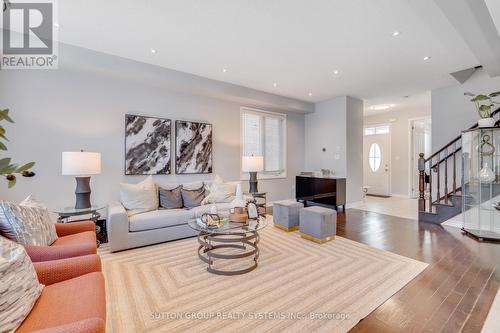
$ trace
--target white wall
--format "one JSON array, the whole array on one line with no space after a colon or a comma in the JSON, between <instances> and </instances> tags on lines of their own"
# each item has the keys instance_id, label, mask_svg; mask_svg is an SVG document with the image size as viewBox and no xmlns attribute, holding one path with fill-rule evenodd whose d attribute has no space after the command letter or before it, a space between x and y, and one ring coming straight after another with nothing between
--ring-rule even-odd
<instances>
[{"instance_id":1,"label":"white wall","mask_svg":"<svg viewBox=\"0 0 500 333\"><path fill-rule=\"evenodd\" d=\"M310 113L305 116L305 168L309 171L318 171L322 169L331 169L335 171L335 176L346 178L347 201L350 203L361 199L363 174L362 165L362 151L363 101L347 96L342 96L333 99L317 103L314 113Z\"/></svg>"},{"instance_id":2,"label":"white wall","mask_svg":"<svg viewBox=\"0 0 500 333\"><path fill-rule=\"evenodd\" d=\"M6 126L10 141L8 154L17 162L35 161L36 177L30 179L22 178L13 190L7 190L6 184L0 182L0 198L18 202L32 192L51 208L74 205L74 178L61 175L61 152L81 149L102 152L102 173L92 177L92 199L94 203L105 203L118 198L119 182L137 182L145 176L124 176L124 115L128 113L169 118L206 121L213 124L214 162L214 173L220 174L227 181L238 180L240 176L240 106L262 107L255 98L247 105L230 100L199 96L165 87L157 80L134 80L134 76L124 78L126 73L136 73L137 78L144 73L154 72L157 77L170 74L169 70L87 50L64 46L61 55L72 53L82 62L75 64L75 57L71 57L72 65L63 62L59 70L0 71L0 108L10 107L15 124ZM268 200L276 200L294 197L295 176L303 169L304 135L304 115L297 112L287 112L285 107L279 111L287 113L287 178L259 181L259 190L268 191ZM156 177L168 181L187 181L210 178L214 175L166 175ZM104 63L114 63L113 73L102 68ZM268 95L265 104L269 105L273 95ZM284 101L283 97L277 97L278 104Z\"/></svg>"},{"instance_id":3,"label":"white wall","mask_svg":"<svg viewBox=\"0 0 500 333\"><path fill-rule=\"evenodd\" d=\"M483 93L488 93L496 91L500 91L500 76L491 79L484 70L478 70L473 74L469 80L462 84L432 90L431 94L432 106L432 146L434 151L442 147L460 134L462 130L467 129L476 123L479 117L473 104L468 96L464 96L464 92Z\"/></svg>"},{"instance_id":4,"label":"white wall","mask_svg":"<svg viewBox=\"0 0 500 333\"><path fill-rule=\"evenodd\" d=\"M305 168L309 171L317 171L323 169L331 169L335 171L335 175L339 177L346 177L346 126L347 122L346 107L346 96L342 96L334 99L316 103L315 112L305 115Z\"/></svg>"},{"instance_id":5,"label":"white wall","mask_svg":"<svg viewBox=\"0 0 500 333\"><path fill-rule=\"evenodd\" d=\"M424 108L400 110L373 115L364 117L364 126L390 123L391 129L391 190L392 194L401 195L405 196L409 194L409 153L410 149L409 134L409 119L430 116L431 112L430 108Z\"/></svg>"},{"instance_id":6,"label":"white wall","mask_svg":"<svg viewBox=\"0 0 500 333\"><path fill-rule=\"evenodd\" d=\"M346 150L347 154L346 165L346 177L347 175L346 190L347 202L355 202L362 199L363 173L363 101L351 97L347 97L346 104L347 117Z\"/></svg>"}]
</instances>

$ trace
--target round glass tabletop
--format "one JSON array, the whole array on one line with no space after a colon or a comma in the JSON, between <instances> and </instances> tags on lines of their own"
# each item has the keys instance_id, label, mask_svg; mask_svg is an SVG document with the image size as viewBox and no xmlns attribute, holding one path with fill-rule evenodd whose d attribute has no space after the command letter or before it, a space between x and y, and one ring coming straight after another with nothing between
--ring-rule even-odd
<instances>
[{"instance_id":1,"label":"round glass tabletop","mask_svg":"<svg viewBox=\"0 0 500 333\"><path fill-rule=\"evenodd\" d=\"M257 219L250 219L245 223L231 222L226 220L220 227L208 227L202 222L200 218L192 219L188 221L188 225L193 229L203 233L212 234L234 234L250 232L254 232L265 228L268 224L267 218L261 216Z\"/></svg>"},{"instance_id":2,"label":"round glass tabletop","mask_svg":"<svg viewBox=\"0 0 500 333\"><path fill-rule=\"evenodd\" d=\"M80 215L89 214L105 208L107 207L103 205L92 205L91 207L78 209L74 207L66 207L58 209L55 209L53 212L60 215Z\"/></svg>"}]
</instances>

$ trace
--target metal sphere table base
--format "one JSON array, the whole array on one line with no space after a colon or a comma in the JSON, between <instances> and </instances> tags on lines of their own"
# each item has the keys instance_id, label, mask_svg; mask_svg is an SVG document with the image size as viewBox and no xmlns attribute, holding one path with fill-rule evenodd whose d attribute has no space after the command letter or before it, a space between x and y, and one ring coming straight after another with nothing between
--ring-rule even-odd
<instances>
[{"instance_id":1,"label":"metal sphere table base","mask_svg":"<svg viewBox=\"0 0 500 333\"><path fill-rule=\"evenodd\" d=\"M257 245L260 239L257 231L237 233L228 235L215 233L209 234L202 232L198 235L198 241L200 245L198 249L198 255L201 260L208 264L207 271L214 274L221 275L238 275L247 273L253 270L258 266L257 262L259 255L259 250ZM214 267L214 259L227 260L232 260L253 257L253 262L248 267L237 270L221 270ZM223 251L215 251L219 249L235 249L242 250L235 253L220 253Z\"/></svg>"}]
</instances>

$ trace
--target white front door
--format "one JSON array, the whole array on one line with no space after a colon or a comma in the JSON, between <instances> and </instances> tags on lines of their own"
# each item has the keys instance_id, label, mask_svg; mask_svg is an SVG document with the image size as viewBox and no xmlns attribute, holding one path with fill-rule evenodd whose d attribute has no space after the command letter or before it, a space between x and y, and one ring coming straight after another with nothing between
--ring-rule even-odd
<instances>
[{"instance_id":1,"label":"white front door","mask_svg":"<svg viewBox=\"0 0 500 333\"><path fill-rule=\"evenodd\" d=\"M390 196L391 192L390 187L390 135L389 131L382 134L373 134L367 135L365 130L364 141L364 163L364 184L368 189L367 193L369 194L385 196Z\"/></svg>"}]
</instances>

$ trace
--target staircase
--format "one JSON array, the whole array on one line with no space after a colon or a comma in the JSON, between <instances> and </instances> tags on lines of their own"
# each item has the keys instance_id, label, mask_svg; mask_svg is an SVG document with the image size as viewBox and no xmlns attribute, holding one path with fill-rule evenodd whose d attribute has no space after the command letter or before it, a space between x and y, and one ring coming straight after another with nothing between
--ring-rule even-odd
<instances>
[{"instance_id":1,"label":"staircase","mask_svg":"<svg viewBox=\"0 0 500 333\"><path fill-rule=\"evenodd\" d=\"M463 196L462 189L466 189L469 184L462 184L462 175L461 152L462 148L461 135L460 135L430 156L426 158L423 153L419 154L418 166L419 174L419 188L418 211L419 221L439 224L461 213ZM500 184L494 184L493 190L498 196L500 193ZM493 117L500 113L500 108L491 113ZM500 126L500 120L497 120L495 127ZM471 129L475 128L479 125L475 124L469 128ZM465 198L465 200L472 200L472 198Z\"/></svg>"}]
</instances>

